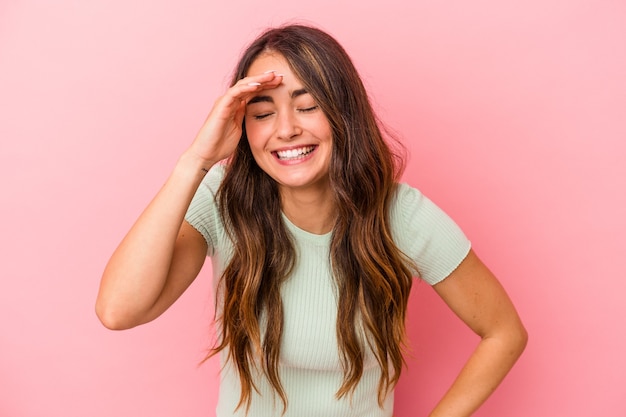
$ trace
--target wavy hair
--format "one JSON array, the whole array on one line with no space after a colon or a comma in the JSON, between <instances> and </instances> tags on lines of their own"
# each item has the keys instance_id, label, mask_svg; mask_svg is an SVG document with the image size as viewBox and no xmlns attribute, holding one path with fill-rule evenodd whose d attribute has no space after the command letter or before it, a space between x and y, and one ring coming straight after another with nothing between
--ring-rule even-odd
<instances>
[{"instance_id":1,"label":"wavy hair","mask_svg":"<svg viewBox=\"0 0 626 417\"><path fill-rule=\"evenodd\" d=\"M362 377L366 349L371 349L381 369L377 399L381 406L387 394L397 383L403 364L407 302L412 282L410 262L394 244L389 223L389 206L404 165L400 153L386 142L362 82L349 56L334 38L319 29L301 25L290 25L268 30L260 36L245 50L234 75L232 85L245 76L256 58L268 51L281 54L328 119L333 137L329 176L336 212L329 253L338 295L338 315L336 330L344 378L335 396L340 398L352 393ZM234 245L232 257L221 277L219 303L221 334L211 354L224 350L238 371L241 384L241 396L237 409L244 404L249 409L252 389L256 389L253 376L258 363L286 409L288 401L279 376L280 345L284 319L280 291L281 286L292 270L296 254L291 237L282 220L280 195L277 185L255 162L249 146L245 126L238 147L229 161L218 195L220 214Z\"/></svg>"}]
</instances>

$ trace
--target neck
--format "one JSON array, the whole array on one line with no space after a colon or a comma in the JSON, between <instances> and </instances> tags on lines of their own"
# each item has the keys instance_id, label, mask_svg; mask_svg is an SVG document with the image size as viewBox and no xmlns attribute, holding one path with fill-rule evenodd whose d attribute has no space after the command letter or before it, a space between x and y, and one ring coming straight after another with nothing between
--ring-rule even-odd
<instances>
[{"instance_id":1,"label":"neck","mask_svg":"<svg viewBox=\"0 0 626 417\"><path fill-rule=\"evenodd\" d=\"M331 231L334 225L335 218L334 201L329 186L319 190L312 190L302 191L290 189L286 190L281 190L281 202L283 212L292 223L301 229L314 234L325 234Z\"/></svg>"}]
</instances>

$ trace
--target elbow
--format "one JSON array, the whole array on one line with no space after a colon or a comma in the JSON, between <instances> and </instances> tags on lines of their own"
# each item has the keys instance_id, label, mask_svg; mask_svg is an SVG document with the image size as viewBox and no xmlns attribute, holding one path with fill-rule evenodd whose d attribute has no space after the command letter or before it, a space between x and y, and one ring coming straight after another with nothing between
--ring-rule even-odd
<instances>
[{"instance_id":1,"label":"elbow","mask_svg":"<svg viewBox=\"0 0 626 417\"><path fill-rule=\"evenodd\" d=\"M485 341L489 340L489 343L497 343L500 347L501 351L509 357L514 363L522 355L527 345L529 336L527 331L521 322L518 321L502 327L497 331L485 335L481 335L481 339Z\"/></svg>"},{"instance_id":2,"label":"elbow","mask_svg":"<svg viewBox=\"0 0 626 417\"><path fill-rule=\"evenodd\" d=\"M528 343L529 336L527 331L523 324L519 323L510 333L509 340L510 338L512 352L515 357L519 357L524 351Z\"/></svg>"},{"instance_id":3,"label":"elbow","mask_svg":"<svg viewBox=\"0 0 626 417\"><path fill-rule=\"evenodd\" d=\"M100 300L97 300L95 308L96 315L104 327L110 330L125 330L136 326L137 324L128 319L128 316L119 310Z\"/></svg>"},{"instance_id":4,"label":"elbow","mask_svg":"<svg viewBox=\"0 0 626 417\"><path fill-rule=\"evenodd\" d=\"M528 341L529 337L528 332L525 327L521 325L519 337L520 353L521 354L525 349L528 343Z\"/></svg>"}]
</instances>

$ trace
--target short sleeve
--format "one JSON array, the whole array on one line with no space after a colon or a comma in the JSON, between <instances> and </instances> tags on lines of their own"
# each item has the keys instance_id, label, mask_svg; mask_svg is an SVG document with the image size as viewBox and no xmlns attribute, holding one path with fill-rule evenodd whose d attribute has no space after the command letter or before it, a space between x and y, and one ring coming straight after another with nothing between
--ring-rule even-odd
<instances>
[{"instance_id":1,"label":"short sleeve","mask_svg":"<svg viewBox=\"0 0 626 417\"><path fill-rule=\"evenodd\" d=\"M396 246L414 262L417 269L416 275L431 285L435 284L443 280L455 270L465 258L471 249L471 243L457 224L441 209L419 191L406 184L398 184L396 195L390 213L390 218Z\"/></svg>"},{"instance_id":2,"label":"short sleeve","mask_svg":"<svg viewBox=\"0 0 626 417\"><path fill-rule=\"evenodd\" d=\"M185 219L188 223L202 234L208 246L208 255L213 254L218 237L219 230L221 230L221 221L219 217L219 211L217 207L216 195L224 175L224 166L218 165L209 170L196 192L185 215Z\"/></svg>"}]
</instances>

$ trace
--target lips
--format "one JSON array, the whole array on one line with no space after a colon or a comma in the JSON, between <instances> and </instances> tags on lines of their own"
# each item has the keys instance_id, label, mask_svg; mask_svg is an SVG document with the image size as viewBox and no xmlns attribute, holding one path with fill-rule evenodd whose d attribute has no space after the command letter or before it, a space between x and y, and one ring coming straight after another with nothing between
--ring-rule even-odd
<instances>
[{"instance_id":1,"label":"lips","mask_svg":"<svg viewBox=\"0 0 626 417\"><path fill-rule=\"evenodd\" d=\"M318 147L316 146L305 146L286 150L275 151L273 152L279 160L284 161L296 160L301 159L305 157L312 152Z\"/></svg>"}]
</instances>

